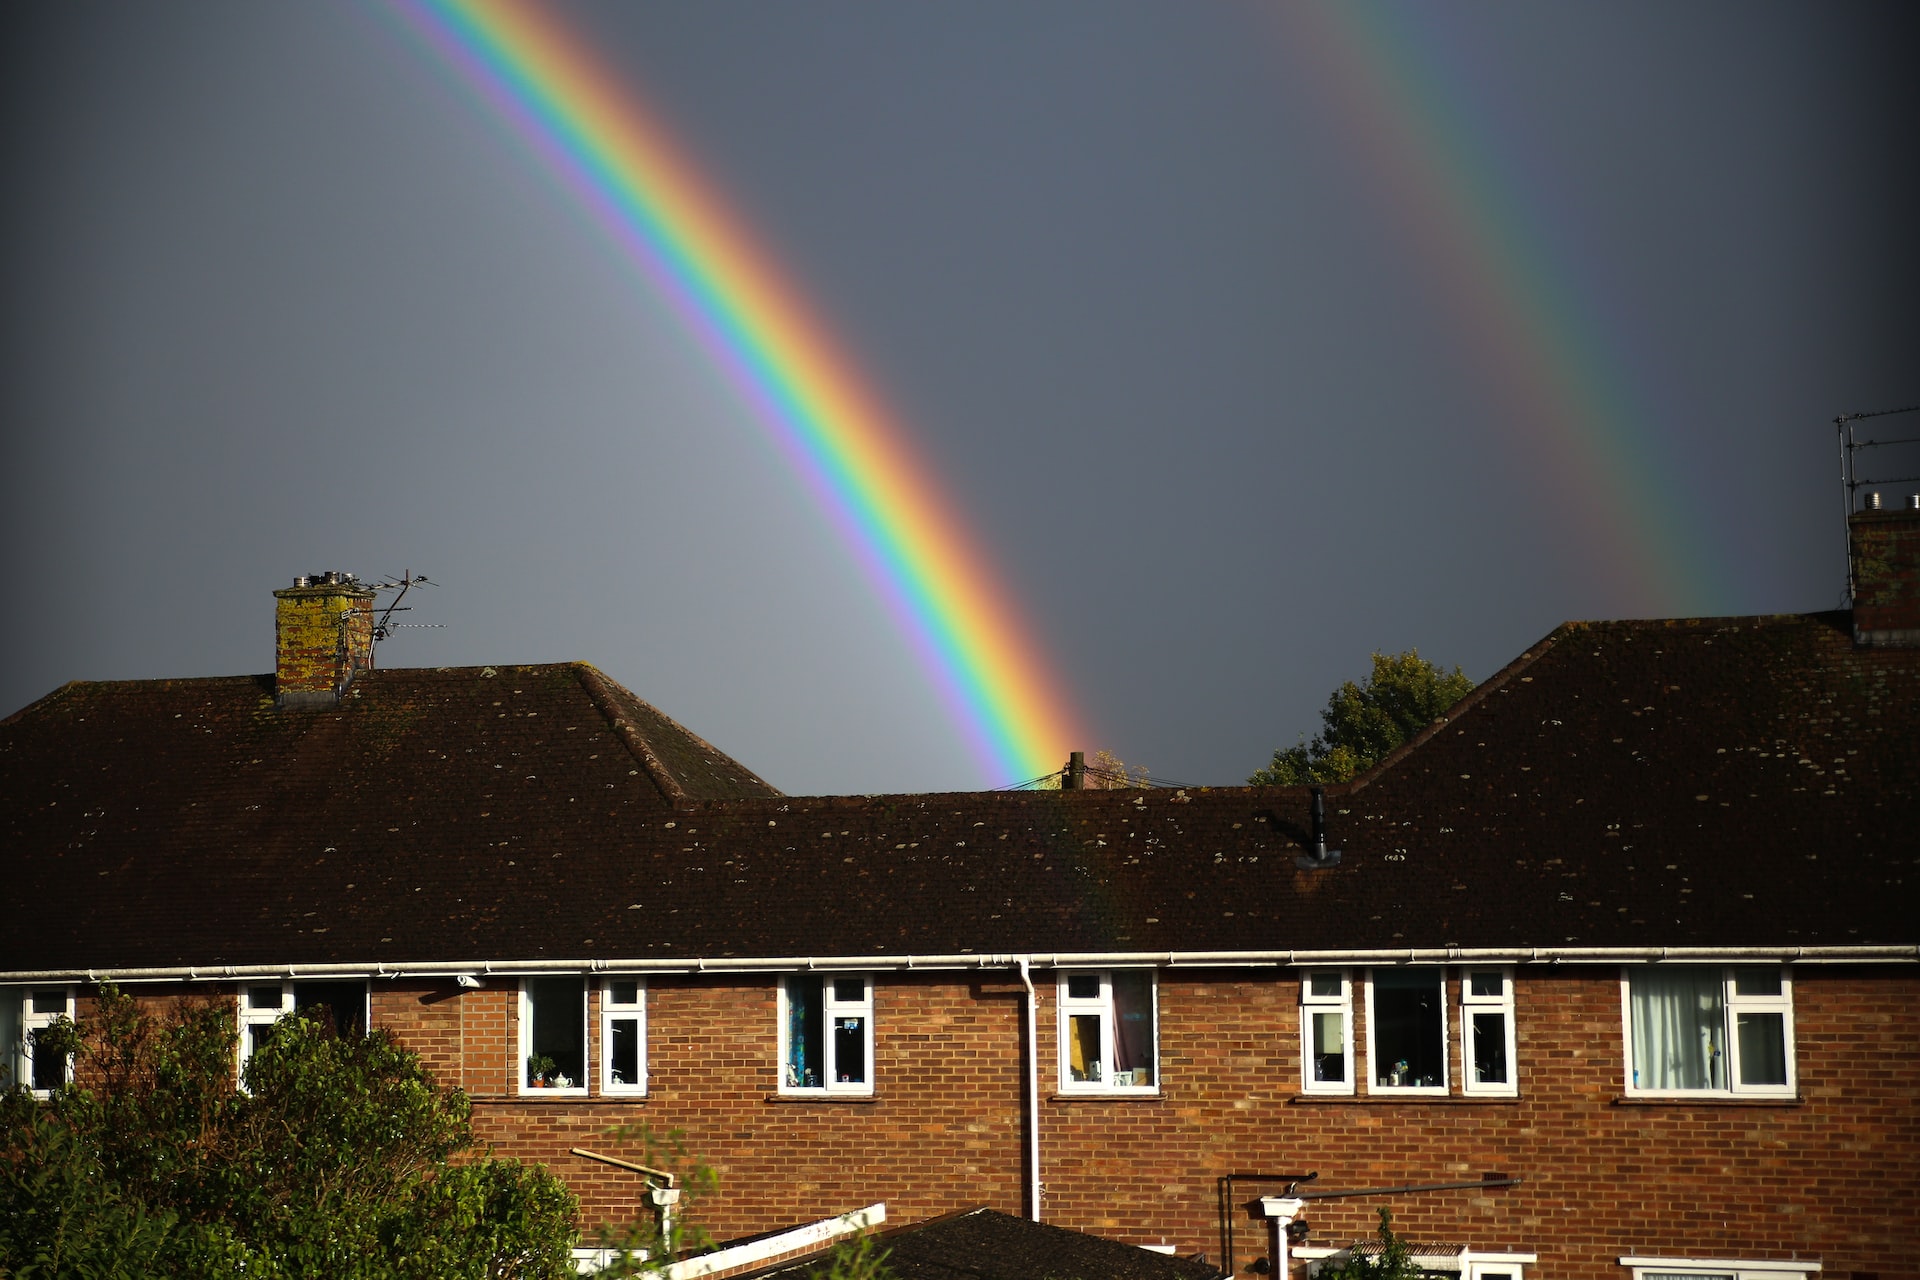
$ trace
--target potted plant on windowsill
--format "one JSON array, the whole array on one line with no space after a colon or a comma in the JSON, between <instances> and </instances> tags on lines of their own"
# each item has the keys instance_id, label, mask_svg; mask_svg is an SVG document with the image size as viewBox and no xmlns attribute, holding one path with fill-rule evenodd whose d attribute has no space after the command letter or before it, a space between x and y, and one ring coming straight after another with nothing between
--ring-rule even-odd
<instances>
[{"instance_id":1,"label":"potted plant on windowsill","mask_svg":"<svg viewBox=\"0 0 1920 1280\"><path fill-rule=\"evenodd\" d=\"M556 1064L550 1056L536 1054L528 1057L526 1064L528 1086L532 1088L549 1088L550 1080L556 1070Z\"/></svg>"}]
</instances>

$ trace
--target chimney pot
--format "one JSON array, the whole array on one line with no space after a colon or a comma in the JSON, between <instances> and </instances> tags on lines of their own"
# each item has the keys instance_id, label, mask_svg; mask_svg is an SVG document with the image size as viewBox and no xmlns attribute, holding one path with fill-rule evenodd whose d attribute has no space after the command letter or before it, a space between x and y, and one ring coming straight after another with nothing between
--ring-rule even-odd
<instances>
[{"instance_id":1,"label":"chimney pot","mask_svg":"<svg viewBox=\"0 0 1920 1280\"><path fill-rule=\"evenodd\" d=\"M1906 505L1906 509L1911 510L1920 510L1920 493L1908 494Z\"/></svg>"},{"instance_id":2,"label":"chimney pot","mask_svg":"<svg viewBox=\"0 0 1920 1280\"><path fill-rule=\"evenodd\" d=\"M1871 491L1866 494L1863 507L1864 510L1877 511L1882 509L1882 501L1881 494L1876 491Z\"/></svg>"}]
</instances>

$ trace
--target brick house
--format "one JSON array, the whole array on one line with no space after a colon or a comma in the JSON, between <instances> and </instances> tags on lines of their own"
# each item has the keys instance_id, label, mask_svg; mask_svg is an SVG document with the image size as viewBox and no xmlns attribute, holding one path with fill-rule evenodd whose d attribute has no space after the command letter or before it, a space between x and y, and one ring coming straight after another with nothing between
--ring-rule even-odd
<instances>
[{"instance_id":1,"label":"brick house","mask_svg":"<svg viewBox=\"0 0 1920 1280\"><path fill-rule=\"evenodd\" d=\"M0 938L0 1031L7 1040L80 1004L105 975L148 994L230 993L250 1039L290 1007L320 1004L343 1024L387 1026L474 1099L476 1127L501 1152L546 1162L576 1186L592 1223L648 1212L643 1179L579 1149L638 1161L606 1134L618 1124L677 1130L721 1175L711 1227L740 1236L884 1200L890 1222L911 1223L979 1205L1267 1275L1369 1234L1383 1204L1434 1271L1473 1277L1920 1277L1920 727L1920 653L1910 556L1920 512L1855 518L1859 607L1851 613L1568 624L1538 642L1369 776L1325 791L1324 830L1304 788L1254 788L810 797L785 796L588 665L372 670L365 589L323 577L280 592L275 676L71 684L0 723L8 927ZM51 1086L65 1069L13 1049L10 1066L28 1084Z\"/></svg>"}]
</instances>

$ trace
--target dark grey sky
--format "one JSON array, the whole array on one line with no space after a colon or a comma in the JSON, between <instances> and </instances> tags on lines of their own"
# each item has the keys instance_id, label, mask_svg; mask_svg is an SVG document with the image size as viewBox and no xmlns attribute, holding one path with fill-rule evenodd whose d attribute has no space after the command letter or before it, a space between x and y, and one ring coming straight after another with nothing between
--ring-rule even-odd
<instances>
[{"instance_id":1,"label":"dark grey sky","mask_svg":"<svg viewBox=\"0 0 1920 1280\"><path fill-rule=\"evenodd\" d=\"M1025 613L1098 746L1185 782L1232 783L1313 728L1330 687L1409 645L1482 679L1564 618L1832 608L1843 586L1833 415L1920 401L1915 215L1916 25L1908 6L1731 3L1331 7L1023 2L956 5L573 3L561 10L648 99L894 407ZM271 589L314 569L432 575L414 620L446 623L384 645L384 666L590 660L789 791L938 790L1012 781L980 775L864 580L739 399L573 200L379 4L41 4L16 8L0 53L5 171L0 473L6 592L0 713L72 680L240 673L271 667Z\"/></svg>"}]
</instances>

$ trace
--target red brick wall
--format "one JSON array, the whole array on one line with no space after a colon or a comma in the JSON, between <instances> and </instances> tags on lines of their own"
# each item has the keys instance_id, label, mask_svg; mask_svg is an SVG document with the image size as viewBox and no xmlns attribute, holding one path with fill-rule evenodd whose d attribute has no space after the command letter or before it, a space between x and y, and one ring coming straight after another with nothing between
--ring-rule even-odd
<instances>
[{"instance_id":1,"label":"red brick wall","mask_svg":"<svg viewBox=\"0 0 1920 1280\"><path fill-rule=\"evenodd\" d=\"M1311 1243L1340 1243L1371 1232L1383 1205L1409 1237L1539 1253L1538 1277L1624 1277L1615 1260L1624 1253L1774 1258L1818 1256L1829 1278L1857 1271L1920 1280L1912 1255L1920 1234L1920 983L1911 969L1795 968L1798 1102L1624 1102L1619 974L1610 968L1516 971L1518 1099L1459 1097L1457 1005L1449 1010L1455 1097L1383 1101L1301 1097L1296 978L1269 970L1164 972L1159 991L1162 1092L1150 1099L1058 1097L1052 974L1039 974L1044 1211L1048 1221L1220 1258L1219 1178L1226 1173L1319 1169L1318 1190L1465 1180L1493 1171L1525 1179L1520 1186L1310 1203ZM375 1013L439 1064L457 1035L480 1134L498 1153L547 1161L580 1191L589 1223L630 1220L646 1210L637 1176L566 1154L571 1145L640 1160L640 1144L607 1136L618 1125L682 1131L686 1147L716 1168L722 1188L701 1215L722 1238L788 1226L884 1199L894 1224L981 1202L1016 1214L1025 1208L1021 990L1005 975L881 974L875 977L875 1095L869 1102L777 1100L775 983L772 975L653 979L648 995L649 1096L640 1099L523 1099L512 1095L518 989L500 979L478 992L376 990ZM1267 1225L1241 1207L1235 1225L1239 1271L1269 1252ZM1365 1044L1364 999L1355 983L1355 1044ZM1278 1185L1240 1184L1241 1205Z\"/></svg>"}]
</instances>

